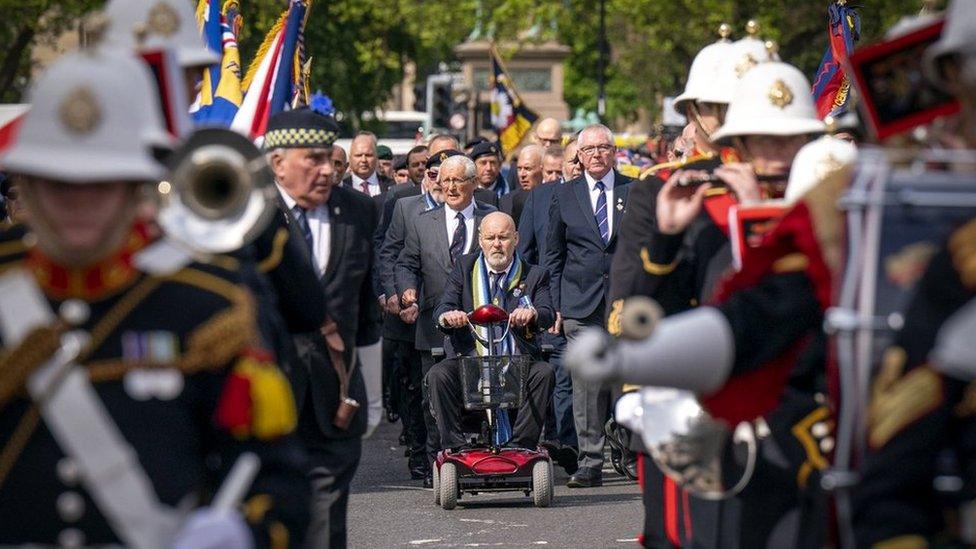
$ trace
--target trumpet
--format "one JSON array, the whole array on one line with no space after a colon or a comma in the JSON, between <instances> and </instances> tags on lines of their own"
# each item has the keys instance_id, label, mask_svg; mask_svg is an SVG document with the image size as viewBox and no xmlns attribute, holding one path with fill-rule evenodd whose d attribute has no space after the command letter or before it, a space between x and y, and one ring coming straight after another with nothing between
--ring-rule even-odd
<instances>
[{"instance_id":1,"label":"trumpet","mask_svg":"<svg viewBox=\"0 0 976 549\"><path fill-rule=\"evenodd\" d=\"M636 428L652 459L660 470L684 489L703 499L710 500L721 500L733 497L744 489L753 476L757 458L759 433L756 426L748 422L741 423L732 429L709 414L701 405L696 395L689 391L662 387L643 387L638 394L628 398L628 402L617 402L617 415L624 414L632 418L624 423ZM652 336L664 313L654 300L640 296L635 296L625 300L620 312L621 339L642 340Z\"/></svg>"},{"instance_id":2,"label":"trumpet","mask_svg":"<svg viewBox=\"0 0 976 549\"><path fill-rule=\"evenodd\" d=\"M197 129L171 157L169 179L158 184L157 190L161 203L158 221L166 235L197 252L211 254L232 252L252 242L267 226L274 214L276 194L273 175L264 156L247 138L229 130L217 128Z\"/></svg>"},{"instance_id":3,"label":"trumpet","mask_svg":"<svg viewBox=\"0 0 976 549\"><path fill-rule=\"evenodd\" d=\"M683 178L676 181L676 186L686 188L699 186L705 184L712 184L722 186L726 185L724 180L713 174L703 175L705 176ZM770 183L785 183L788 176L780 175L755 175L759 184Z\"/></svg>"}]
</instances>

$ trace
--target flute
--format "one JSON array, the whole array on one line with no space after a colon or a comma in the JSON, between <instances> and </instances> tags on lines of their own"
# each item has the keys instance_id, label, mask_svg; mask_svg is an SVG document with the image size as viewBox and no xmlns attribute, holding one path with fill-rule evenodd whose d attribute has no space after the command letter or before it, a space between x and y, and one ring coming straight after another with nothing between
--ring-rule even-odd
<instances>
[{"instance_id":1,"label":"flute","mask_svg":"<svg viewBox=\"0 0 976 549\"><path fill-rule=\"evenodd\" d=\"M691 177L676 181L676 186L683 187L695 187L707 183L712 184L725 185L724 180L713 174L709 174L705 176ZM778 175L756 175L756 179L760 184L765 183L785 182L788 176Z\"/></svg>"}]
</instances>

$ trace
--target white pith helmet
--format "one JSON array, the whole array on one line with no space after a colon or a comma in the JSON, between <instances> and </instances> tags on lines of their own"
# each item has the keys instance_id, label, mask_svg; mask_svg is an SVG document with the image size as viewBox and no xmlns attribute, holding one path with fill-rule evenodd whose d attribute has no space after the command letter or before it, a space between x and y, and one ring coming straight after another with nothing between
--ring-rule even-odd
<instances>
[{"instance_id":1,"label":"white pith helmet","mask_svg":"<svg viewBox=\"0 0 976 549\"><path fill-rule=\"evenodd\" d=\"M158 49L168 49L173 51L180 66L185 67L204 66L220 62L219 55L207 47L202 38L197 25L196 16L189 0L112 0L105 6L104 15L108 18L104 41L104 47L133 51L142 51Z\"/></svg>"},{"instance_id":2,"label":"white pith helmet","mask_svg":"<svg viewBox=\"0 0 976 549\"><path fill-rule=\"evenodd\" d=\"M820 134L826 132L826 126L817 116L808 79L796 68L784 62L769 62L759 64L748 71L739 83L723 124L712 137L712 141L726 146L732 137L751 135L789 136L807 134Z\"/></svg>"},{"instance_id":3,"label":"white pith helmet","mask_svg":"<svg viewBox=\"0 0 976 549\"><path fill-rule=\"evenodd\" d=\"M857 148L849 142L830 136L823 136L803 146L794 157L784 198L787 202L795 202L812 189L829 178L834 177L846 177L853 171L857 158Z\"/></svg>"},{"instance_id":4,"label":"white pith helmet","mask_svg":"<svg viewBox=\"0 0 976 549\"><path fill-rule=\"evenodd\" d=\"M165 169L152 155L152 146L168 146L171 142L164 126L152 77L143 63L127 52L83 51L65 55L55 63L35 82L29 93L31 108L26 114L15 143L0 160L0 164L9 172L75 183L124 180L139 181L158 181Z\"/></svg>"},{"instance_id":5,"label":"white pith helmet","mask_svg":"<svg viewBox=\"0 0 976 549\"><path fill-rule=\"evenodd\" d=\"M724 95L718 90L720 95L716 96L716 88L722 85L721 80L724 67L730 57L732 43L727 39L732 30L727 24L723 24L719 31L721 39L702 48L692 62L684 91L675 99L674 108L680 112L684 111L690 102L698 101L727 104L731 97L731 91ZM703 96L710 97L706 101Z\"/></svg>"},{"instance_id":6,"label":"white pith helmet","mask_svg":"<svg viewBox=\"0 0 976 549\"><path fill-rule=\"evenodd\" d=\"M976 56L976 0L953 0L947 7L945 18L945 25L942 30L941 37L926 50L924 57L924 66L930 79L941 85L945 85L943 72L939 65L944 58L951 55Z\"/></svg>"}]
</instances>

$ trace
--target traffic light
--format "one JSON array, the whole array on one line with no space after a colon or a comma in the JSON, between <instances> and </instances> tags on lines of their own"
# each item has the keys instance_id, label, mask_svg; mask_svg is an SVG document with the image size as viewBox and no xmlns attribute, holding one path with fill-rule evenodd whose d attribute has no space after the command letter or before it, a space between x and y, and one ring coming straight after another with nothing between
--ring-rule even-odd
<instances>
[{"instance_id":1,"label":"traffic light","mask_svg":"<svg viewBox=\"0 0 976 549\"><path fill-rule=\"evenodd\" d=\"M432 89L432 104L430 105L431 119L432 126L436 128L448 128L450 123L450 118L453 112L453 102L451 90L452 86L450 82L434 82Z\"/></svg>"},{"instance_id":2,"label":"traffic light","mask_svg":"<svg viewBox=\"0 0 976 549\"><path fill-rule=\"evenodd\" d=\"M426 83L422 81L414 85L413 89L414 95L414 102L413 107L415 111L424 112L427 110Z\"/></svg>"}]
</instances>

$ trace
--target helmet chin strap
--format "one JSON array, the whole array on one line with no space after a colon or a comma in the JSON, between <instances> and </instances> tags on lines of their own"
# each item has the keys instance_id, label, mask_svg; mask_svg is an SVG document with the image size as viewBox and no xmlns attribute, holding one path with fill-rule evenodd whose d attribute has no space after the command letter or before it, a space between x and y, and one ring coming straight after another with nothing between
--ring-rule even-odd
<instances>
[{"instance_id":1,"label":"helmet chin strap","mask_svg":"<svg viewBox=\"0 0 976 549\"><path fill-rule=\"evenodd\" d=\"M125 205L96 244L82 249L76 249L65 246L50 220L43 210L38 207L36 198L29 189L24 195L26 204L30 213L28 224L37 236L37 245L44 254L64 267L75 268L83 268L95 264L109 256L121 247L130 233L136 216L139 193L133 192Z\"/></svg>"},{"instance_id":2,"label":"helmet chin strap","mask_svg":"<svg viewBox=\"0 0 976 549\"><path fill-rule=\"evenodd\" d=\"M709 127L703 119L697 102L691 101L688 107L689 114L697 129L703 133L706 140L714 151L718 148L713 143L712 136L718 129L718 127ZM718 118L723 118L725 113L721 113ZM721 120L718 125L721 126Z\"/></svg>"}]
</instances>

